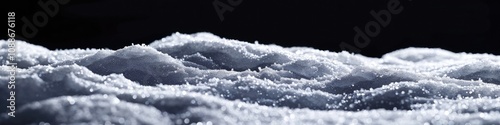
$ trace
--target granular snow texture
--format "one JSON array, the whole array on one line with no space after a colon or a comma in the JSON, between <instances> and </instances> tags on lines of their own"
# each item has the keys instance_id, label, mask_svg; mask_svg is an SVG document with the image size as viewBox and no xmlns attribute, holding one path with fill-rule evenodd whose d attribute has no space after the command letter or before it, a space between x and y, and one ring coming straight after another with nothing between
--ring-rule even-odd
<instances>
[{"instance_id":1,"label":"granular snow texture","mask_svg":"<svg viewBox=\"0 0 500 125\"><path fill-rule=\"evenodd\" d=\"M221 38L209 33L185 34L176 33L168 37L155 41L149 45L131 45L118 50L98 49L49 50L43 47L17 40L17 59L18 67L16 83L16 117L8 117L9 109L5 108L9 103L5 101L8 97L9 66L4 65L0 66L0 96L4 102L0 103L0 125L19 124L122 124L159 125L180 124L227 125L250 125L267 124L281 125L362 124L377 124L381 125L398 124L412 125L469 124L500 124L500 56L485 54L455 53L441 49L419 48L408 48L389 53L380 58L372 58L346 52L332 52L302 47L287 48L275 45L265 45ZM7 58L7 41L0 41L0 57L4 63Z\"/></svg>"}]
</instances>

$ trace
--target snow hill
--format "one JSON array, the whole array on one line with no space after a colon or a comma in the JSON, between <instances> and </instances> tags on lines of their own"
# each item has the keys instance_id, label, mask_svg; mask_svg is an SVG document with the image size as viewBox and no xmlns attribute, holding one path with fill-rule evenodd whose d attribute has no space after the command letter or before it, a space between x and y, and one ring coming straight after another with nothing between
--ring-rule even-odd
<instances>
[{"instance_id":1,"label":"snow hill","mask_svg":"<svg viewBox=\"0 0 500 125\"><path fill-rule=\"evenodd\" d=\"M389 53L380 58L372 58L346 52L332 52L303 47L295 47L287 48L276 45L265 45L221 38L209 33L184 34L176 33L147 45L131 45L118 50L102 49L83 49L51 50L21 41L17 41L17 55L18 69L16 77L16 117L8 117L8 102L0 102L0 124L126 124L157 125L180 124L226 125L246 124L251 125L264 124L287 125L322 124L377 124L381 125L394 124L416 125L431 124L500 124L500 56L485 54L455 53L441 49L423 48L408 48ZM8 98L9 67L3 64L0 68L0 97L3 101ZM7 58L7 43L4 39L0 44L0 57L4 63Z\"/></svg>"}]
</instances>

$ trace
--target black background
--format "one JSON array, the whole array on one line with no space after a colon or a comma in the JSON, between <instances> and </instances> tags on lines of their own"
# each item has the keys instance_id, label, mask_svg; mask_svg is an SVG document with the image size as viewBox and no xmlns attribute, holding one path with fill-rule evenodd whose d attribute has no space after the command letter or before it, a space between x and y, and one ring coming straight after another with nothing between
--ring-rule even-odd
<instances>
[{"instance_id":1,"label":"black background","mask_svg":"<svg viewBox=\"0 0 500 125\"><path fill-rule=\"evenodd\" d=\"M323 50L340 51L339 44L343 41L354 46L353 38L355 34L353 27L357 26L364 29L366 23L375 20L370 14L371 10L378 11L387 9L388 0L377 1L343 0L278 0L268 1L246 0L236 6L231 6L234 10L223 13L224 20L220 20L213 5L214 0L71 0L67 4L59 5L59 10L54 17L49 17L47 25L36 28L39 30L33 38L23 38L31 43L44 46L50 49L83 48L103 48L118 49L133 43L143 43L147 44L176 32L185 33L210 32L221 37L251 42L257 41L264 44L275 44L283 46L306 46ZM500 41L499 16L499 0L400 0L403 10L400 14L392 15L392 19L388 26L381 29L380 34L372 38L370 44L361 50L361 54L374 57L378 57L385 53L412 46L417 47L436 47L458 52L489 53L500 55L500 50L496 44ZM5 0L1 3L4 13L15 10L17 19L17 36L22 35L21 29L24 24L20 18L25 17L32 22L34 13L44 10L36 3L40 1L45 2L50 0L22 0L11 2ZM218 0L221 2L230 5L227 0ZM0 38L5 39L8 35L1 35ZM7 19L7 14L3 17Z\"/></svg>"}]
</instances>

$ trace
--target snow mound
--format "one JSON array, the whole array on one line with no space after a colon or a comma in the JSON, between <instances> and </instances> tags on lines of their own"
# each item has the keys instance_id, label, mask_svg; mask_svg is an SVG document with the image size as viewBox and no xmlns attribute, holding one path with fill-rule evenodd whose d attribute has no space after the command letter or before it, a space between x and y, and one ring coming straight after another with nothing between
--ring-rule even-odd
<instances>
[{"instance_id":1,"label":"snow mound","mask_svg":"<svg viewBox=\"0 0 500 125\"><path fill-rule=\"evenodd\" d=\"M0 124L152 124L156 125L177 124L277 124L419 124L500 124L500 56L485 54L455 53L441 49L421 48L408 48L389 53L380 58L372 58L346 52L331 52L302 47L287 48L274 45L265 45L221 38L209 33L185 34L176 33L147 45L131 45L118 50L100 49L85 49L51 50L21 41L17 41L17 56L18 70L16 76L16 117L9 117L7 108L0 109ZM0 97L4 99L9 98L8 91L9 72L4 60L0 73ZM7 59L7 41L0 41L0 59ZM0 103L0 107L6 107L8 103Z\"/></svg>"}]
</instances>

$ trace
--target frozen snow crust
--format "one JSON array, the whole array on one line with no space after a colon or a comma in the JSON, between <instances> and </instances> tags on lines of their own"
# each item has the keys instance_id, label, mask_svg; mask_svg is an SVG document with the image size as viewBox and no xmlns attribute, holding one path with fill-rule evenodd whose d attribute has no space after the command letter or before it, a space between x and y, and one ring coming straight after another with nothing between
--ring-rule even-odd
<instances>
[{"instance_id":1,"label":"frozen snow crust","mask_svg":"<svg viewBox=\"0 0 500 125\"><path fill-rule=\"evenodd\" d=\"M154 42L149 45L131 45L118 50L94 49L49 50L43 47L21 41L17 42L18 73L16 87L16 117L7 117L7 102L0 103L0 124L37 124L41 123L60 124L148 124L157 125L180 124L232 125L239 124L274 124L278 125L327 124L403 124L407 125L438 124L500 124L500 56L485 54L455 53L440 49L416 48L409 48L389 53L380 58L371 58L345 52L331 52L301 47L286 48L275 45L254 44L221 38L210 33L184 34L176 33L170 36ZM0 96L4 101L8 96L8 67L4 65L0 67ZM5 60L7 56L7 41L0 41L0 59Z\"/></svg>"}]
</instances>

